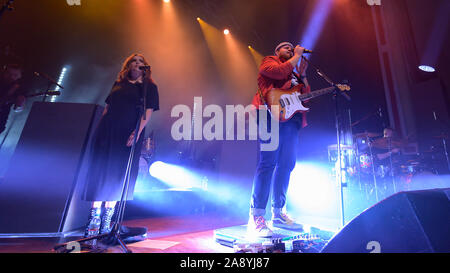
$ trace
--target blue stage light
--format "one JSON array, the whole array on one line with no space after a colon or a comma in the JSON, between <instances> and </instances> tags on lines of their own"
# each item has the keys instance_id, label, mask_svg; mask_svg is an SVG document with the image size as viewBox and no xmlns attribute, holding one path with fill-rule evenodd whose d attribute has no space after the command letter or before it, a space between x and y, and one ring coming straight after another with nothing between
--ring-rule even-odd
<instances>
[{"instance_id":1,"label":"blue stage light","mask_svg":"<svg viewBox=\"0 0 450 273\"><path fill-rule=\"evenodd\" d=\"M61 71L60 75L58 79L58 84L61 85L62 85L65 78L69 69L69 66L64 66ZM51 102L55 102L56 98L56 96L52 96L50 100ZM59 91L62 89L58 86L56 86L55 91Z\"/></svg>"},{"instance_id":2,"label":"blue stage light","mask_svg":"<svg viewBox=\"0 0 450 273\"><path fill-rule=\"evenodd\" d=\"M312 16L309 22L302 38L300 44L304 47L311 50L313 49L326 21L331 10L333 4L333 0L319 0L315 7L314 12L313 10Z\"/></svg>"},{"instance_id":3,"label":"blue stage light","mask_svg":"<svg viewBox=\"0 0 450 273\"><path fill-rule=\"evenodd\" d=\"M149 171L150 175L160 180L165 183L171 187L176 188L189 188L196 187L201 188L201 177L199 177L195 174L183 167L158 161L156 161L150 166Z\"/></svg>"},{"instance_id":4,"label":"blue stage light","mask_svg":"<svg viewBox=\"0 0 450 273\"><path fill-rule=\"evenodd\" d=\"M426 72L432 73L435 72L435 68L431 67L433 66L424 65L420 65L418 68L423 71Z\"/></svg>"},{"instance_id":5,"label":"blue stage light","mask_svg":"<svg viewBox=\"0 0 450 273\"><path fill-rule=\"evenodd\" d=\"M309 214L319 214L331 216L337 212L339 194L335 179L331 175L329 166L323 166L317 163L302 162L297 164L291 174L291 177L288 194L288 199L289 205L293 210L303 214L303 212L307 212Z\"/></svg>"}]
</instances>

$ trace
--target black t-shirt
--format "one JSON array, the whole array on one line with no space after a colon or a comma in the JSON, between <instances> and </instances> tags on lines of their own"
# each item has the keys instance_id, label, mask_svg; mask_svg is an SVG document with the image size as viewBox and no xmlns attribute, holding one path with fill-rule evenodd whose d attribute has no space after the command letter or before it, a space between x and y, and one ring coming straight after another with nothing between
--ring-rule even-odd
<instances>
[{"instance_id":1,"label":"black t-shirt","mask_svg":"<svg viewBox=\"0 0 450 273\"><path fill-rule=\"evenodd\" d=\"M378 155L388 153L389 151L388 149L384 149L372 147L372 152L374 156L374 160L376 164L381 165L390 165L391 160L390 156L387 156L387 157L383 159L380 159L379 160ZM392 153L392 159L395 163L396 162L400 159L401 159L400 154L396 153Z\"/></svg>"}]
</instances>

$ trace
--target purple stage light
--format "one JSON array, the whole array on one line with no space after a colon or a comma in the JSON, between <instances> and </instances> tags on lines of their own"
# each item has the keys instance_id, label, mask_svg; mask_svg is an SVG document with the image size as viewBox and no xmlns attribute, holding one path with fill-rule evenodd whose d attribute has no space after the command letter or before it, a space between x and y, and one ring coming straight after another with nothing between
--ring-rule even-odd
<instances>
[{"instance_id":1,"label":"purple stage light","mask_svg":"<svg viewBox=\"0 0 450 273\"><path fill-rule=\"evenodd\" d=\"M308 49L313 50L317 40L321 32L331 10L333 2L333 0L319 0L315 7L308 25L299 44Z\"/></svg>"}]
</instances>

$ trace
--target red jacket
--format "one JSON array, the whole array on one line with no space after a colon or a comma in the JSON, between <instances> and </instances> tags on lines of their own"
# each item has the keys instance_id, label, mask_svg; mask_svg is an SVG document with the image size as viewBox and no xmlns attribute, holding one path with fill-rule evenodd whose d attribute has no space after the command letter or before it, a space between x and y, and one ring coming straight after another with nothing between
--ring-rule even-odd
<instances>
[{"instance_id":1,"label":"red jacket","mask_svg":"<svg viewBox=\"0 0 450 273\"><path fill-rule=\"evenodd\" d=\"M266 99L268 93L271 89L276 88L286 90L291 88L292 73L294 73L294 68L290 62L283 62L276 56L265 56L262 61L259 69L258 80L258 87L261 91L265 99ZM262 102L258 91L257 91L251 103L258 108L261 105L265 104ZM303 86L301 89L301 93L310 93L310 86L306 87L301 83ZM302 127L307 126L306 113L302 113L303 117L302 123Z\"/></svg>"}]
</instances>

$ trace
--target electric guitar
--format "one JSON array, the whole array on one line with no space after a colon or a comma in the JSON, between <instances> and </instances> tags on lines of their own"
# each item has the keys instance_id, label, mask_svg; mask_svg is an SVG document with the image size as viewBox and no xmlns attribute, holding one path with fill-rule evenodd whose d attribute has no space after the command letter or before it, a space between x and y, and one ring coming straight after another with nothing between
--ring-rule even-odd
<instances>
[{"instance_id":1,"label":"electric guitar","mask_svg":"<svg viewBox=\"0 0 450 273\"><path fill-rule=\"evenodd\" d=\"M321 89L305 94L300 94L300 89L301 85L298 85L288 90L274 89L270 90L267 95L267 103L270 111L271 106L277 105L279 107L279 111L271 111L272 118L277 119L281 122L285 122L291 119L296 113L301 112L307 111L310 109L304 106L303 106L302 102L316 97L331 93L337 88L342 92L350 90L350 86L346 85L337 84L336 86Z\"/></svg>"}]
</instances>

